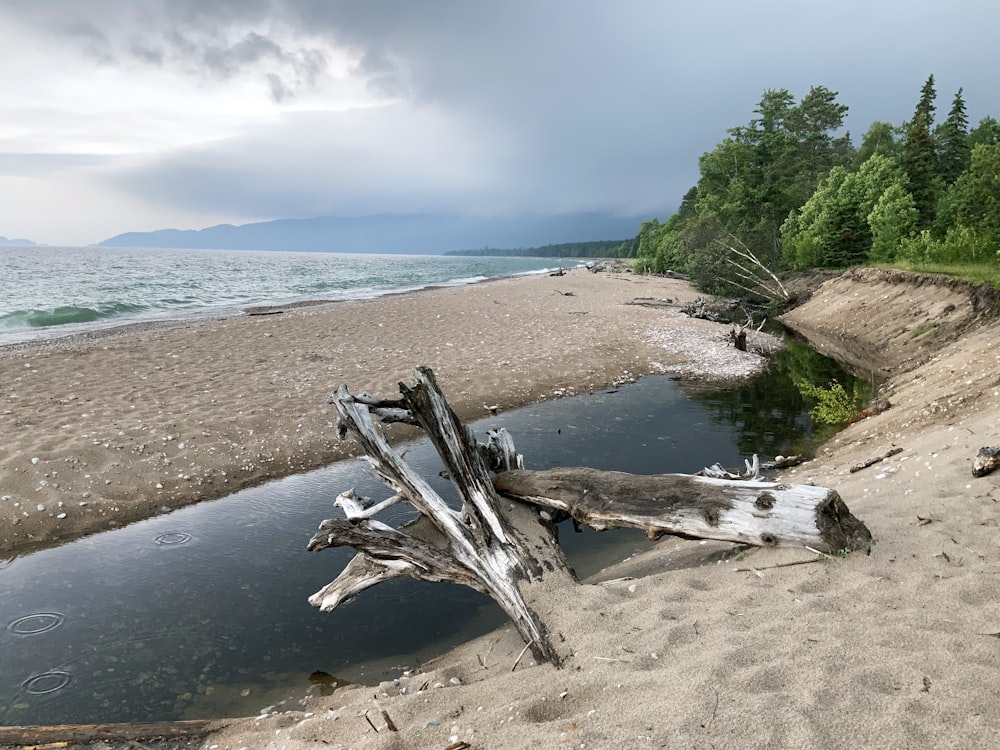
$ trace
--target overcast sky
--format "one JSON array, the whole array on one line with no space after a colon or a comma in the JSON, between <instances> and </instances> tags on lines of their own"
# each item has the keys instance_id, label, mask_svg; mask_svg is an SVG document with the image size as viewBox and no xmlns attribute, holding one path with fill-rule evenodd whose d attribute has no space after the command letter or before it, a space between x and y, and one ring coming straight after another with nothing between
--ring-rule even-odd
<instances>
[{"instance_id":1,"label":"overcast sky","mask_svg":"<svg viewBox=\"0 0 1000 750\"><path fill-rule=\"evenodd\" d=\"M910 117L926 75L935 74L942 118L957 88L963 87L971 122L1000 114L1000 1L982 0L811 3L800 0L491 0L14 0L0 0L0 197L0 234L52 244L88 244L124 231L199 227L276 218L425 211L487 215L595 210L666 217L697 178L697 158L724 138L726 128L746 123L765 88L788 88L798 99L814 84L838 91L856 144L873 119L898 123Z\"/></svg>"}]
</instances>

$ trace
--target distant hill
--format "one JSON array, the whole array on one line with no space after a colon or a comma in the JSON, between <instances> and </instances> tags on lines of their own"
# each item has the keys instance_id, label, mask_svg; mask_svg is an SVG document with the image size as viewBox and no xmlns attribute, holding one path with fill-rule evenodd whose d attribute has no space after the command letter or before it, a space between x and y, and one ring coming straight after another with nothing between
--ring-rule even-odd
<instances>
[{"instance_id":1,"label":"distant hill","mask_svg":"<svg viewBox=\"0 0 1000 750\"><path fill-rule=\"evenodd\" d=\"M106 247L131 247L324 251L359 253L393 253L438 254L451 250L494 247L527 247L597 240L612 240L636 235L645 216L625 217L593 212L550 216L530 215L490 218L427 214L386 214L361 217L320 217L305 219L284 219L236 226L227 224L196 230L165 229L151 232L132 232L121 234L97 244Z\"/></svg>"},{"instance_id":2,"label":"distant hill","mask_svg":"<svg viewBox=\"0 0 1000 750\"><path fill-rule=\"evenodd\" d=\"M0 246L35 246L38 244L28 239L9 239L0 235Z\"/></svg>"}]
</instances>

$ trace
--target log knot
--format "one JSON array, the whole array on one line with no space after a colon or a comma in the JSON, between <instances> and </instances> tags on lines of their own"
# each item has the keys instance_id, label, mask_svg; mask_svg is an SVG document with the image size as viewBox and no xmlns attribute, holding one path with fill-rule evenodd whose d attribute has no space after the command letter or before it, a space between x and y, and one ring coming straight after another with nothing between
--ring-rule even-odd
<instances>
[{"instance_id":1,"label":"log knot","mask_svg":"<svg viewBox=\"0 0 1000 750\"><path fill-rule=\"evenodd\" d=\"M776 498L772 494L765 492L758 496L754 504L757 509L764 510L769 510L773 508L776 502Z\"/></svg>"}]
</instances>

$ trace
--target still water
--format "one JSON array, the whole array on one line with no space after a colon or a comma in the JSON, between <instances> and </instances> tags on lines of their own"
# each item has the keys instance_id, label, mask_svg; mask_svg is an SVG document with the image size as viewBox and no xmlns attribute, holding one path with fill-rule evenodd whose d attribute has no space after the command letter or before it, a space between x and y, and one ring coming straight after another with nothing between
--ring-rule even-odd
<instances>
[{"instance_id":1,"label":"still water","mask_svg":"<svg viewBox=\"0 0 1000 750\"><path fill-rule=\"evenodd\" d=\"M253 714L291 695L303 696L322 672L350 682L376 682L500 625L504 617L489 599L461 587L399 580L381 584L332 614L320 614L305 599L337 575L354 552L342 549L308 553L304 547L321 520L335 514L331 504L337 493L354 486L361 494L381 498L388 495L358 459L247 490L230 497L0 563L0 725L140 721ZM716 461L735 466L753 451L765 457L794 452L817 437L792 377L780 360L771 373L731 389L689 394L665 376L649 377L621 390L551 401L481 420L473 425L478 435L501 425L512 433L529 469L579 465L638 473L693 472ZM571 533L566 527L560 537L571 563L583 576L649 545L640 531ZM408 444L406 458L441 490L438 460L427 440ZM396 505L387 521L398 523L404 510Z\"/></svg>"}]
</instances>

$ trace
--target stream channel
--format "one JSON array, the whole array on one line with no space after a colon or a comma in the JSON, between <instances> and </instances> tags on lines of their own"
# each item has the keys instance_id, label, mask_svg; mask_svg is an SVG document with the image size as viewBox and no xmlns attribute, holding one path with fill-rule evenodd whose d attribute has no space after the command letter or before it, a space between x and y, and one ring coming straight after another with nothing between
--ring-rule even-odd
<instances>
[{"instance_id":1,"label":"stream channel","mask_svg":"<svg viewBox=\"0 0 1000 750\"><path fill-rule=\"evenodd\" d=\"M276 704L289 707L309 692L328 692L336 681L376 684L504 623L503 615L490 599L463 587L398 580L382 583L331 614L322 614L308 605L306 598L335 577L354 553L348 548L309 553L304 548L321 520L337 514L331 503L339 492L355 486L360 494L381 499L389 495L359 458L240 492L231 496L0 563L0 725L130 722L254 715ZM528 469L580 466L637 473L692 472L717 462L734 467L756 452L763 460L810 450L830 433L815 428L796 382L803 378L826 387L834 379L850 390L857 382L801 344L776 353L768 373L723 389L677 383L665 376L649 376L632 385L587 396L566 397L507 412L472 423L478 435L501 425L511 432ZM564 524L560 538L571 564L582 578L651 545L637 530L574 533ZM437 476L440 464L426 438L406 445L406 458L444 494L452 489ZM395 506L379 518L396 525L414 513L408 506Z\"/></svg>"}]
</instances>

